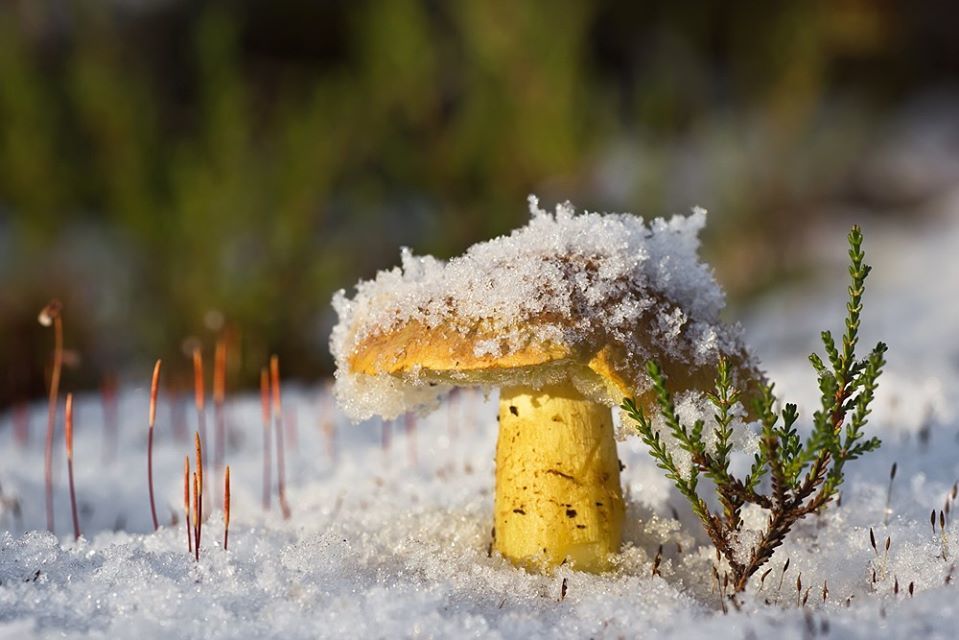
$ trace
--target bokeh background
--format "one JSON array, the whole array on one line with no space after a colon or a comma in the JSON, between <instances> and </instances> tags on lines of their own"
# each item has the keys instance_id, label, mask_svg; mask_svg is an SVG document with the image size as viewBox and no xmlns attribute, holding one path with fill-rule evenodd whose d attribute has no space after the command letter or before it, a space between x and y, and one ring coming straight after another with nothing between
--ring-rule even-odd
<instances>
[{"instance_id":1,"label":"bokeh background","mask_svg":"<svg viewBox=\"0 0 959 640\"><path fill-rule=\"evenodd\" d=\"M397 262L400 245L446 258L526 221L526 194L538 193L546 206L567 199L593 210L628 210L648 216L682 212L699 203L712 211L703 247L736 308L771 287L815 273L825 237L840 251L849 221L907 226L939 213L959 182L959 6L949 1L842 0L803 2L426 1L400 0L339 2L152 0L3 0L0 4L0 406L43 396L52 335L35 321L39 309L53 296L63 300L70 389L94 388L113 375L146 381L154 358L165 357L170 385L185 384L191 369L183 349L200 343L209 351L218 334L232 338L230 388L252 385L269 352L280 353L286 376L312 382L329 373L330 294Z\"/></svg>"}]
</instances>

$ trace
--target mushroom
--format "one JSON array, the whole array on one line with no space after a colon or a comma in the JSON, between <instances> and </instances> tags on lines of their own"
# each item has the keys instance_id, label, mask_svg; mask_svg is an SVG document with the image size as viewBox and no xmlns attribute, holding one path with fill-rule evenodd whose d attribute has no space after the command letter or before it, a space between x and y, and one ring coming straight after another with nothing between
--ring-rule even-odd
<instances>
[{"instance_id":1,"label":"mushroom","mask_svg":"<svg viewBox=\"0 0 959 640\"><path fill-rule=\"evenodd\" d=\"M495 458L494 548L517 565L544 570L568 561L579 570L598 572L608 569L621 543L624 507L611 408L628 396L649 407L654 398L644 364L654 359L664 368L675 391L709 388L719 356L727 357L740 381L756 373L737 329L718 320L725 299L709 268L698 259L698 233L705 221L705 210L650 223L630 214L576 213L567 202L548 214L530 197L531 222L506 236L472 246L464 255L446 262L402 251L402 265L359 283L351 299L341 289L332 300L340 318L331 335L331 350L337 363L335 394L346 415L357 421L377 415L389 420L411 410L429 411L454 387L499 388L499 434Z\"/></svg>"}]
</instances>

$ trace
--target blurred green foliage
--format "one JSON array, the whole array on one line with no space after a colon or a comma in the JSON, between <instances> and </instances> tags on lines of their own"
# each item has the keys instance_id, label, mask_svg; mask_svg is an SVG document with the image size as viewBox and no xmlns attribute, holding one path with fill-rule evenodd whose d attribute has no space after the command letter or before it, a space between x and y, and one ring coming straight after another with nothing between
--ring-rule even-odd
<instances>
[{"instance_id":1,"label":"blurred green foliage","mask_svg":"<svg viewBox=\"0 0 959 640\"><path fill-rule=\"evenodd\" d=\"M241 337L235 384L251 381L270 351L280 352L287 374L311 380L327 371L330 293L395 262L400 244L444 257L523 223L526 194L660 215L701 202L723 213L713 220L708 250L735 291L761 280L781 256L763 254L764 240L789 223L796 204L834 187L863 140L872 106L910 88L917 60L901 62L892 44L926 32L896 21L900 7L863 2L773 4L735 3L496 2L467 0L450 3L396 0L347 3L216 2L88 2L34 3L26 0L0 4L0 369L0 404L41 391L49 338L35 322L35 313L53 295L64 299L67 342L83 356L72 383L92 385L103 372L129 368L141 374L148 359L163 354L186 373L180 342L193 335L209 347L219 313ZM841 138L820 123L822 99L851 75L866 97L851 119L837 117ZM886 64L883 74L864 70L863 61ZM679 180L693 153L692 175Z\"/></svg>"}]
</instances>

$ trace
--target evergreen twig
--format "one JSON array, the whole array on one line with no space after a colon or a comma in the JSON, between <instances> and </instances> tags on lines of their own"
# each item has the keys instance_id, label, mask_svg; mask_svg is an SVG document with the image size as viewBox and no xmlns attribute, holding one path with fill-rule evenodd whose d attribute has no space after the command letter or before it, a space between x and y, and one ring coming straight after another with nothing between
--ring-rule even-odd
<instances>
[{"instance_id":1,"label":"evergreen twig","mask_svg":"<svg viewBox=\"0 0 959 640\"><path fill-rule=\"evenodd\" d=\"M849 233L850 282L844 333L838 345L828 330L821 334L827 361L815 353L809 357L819 381L821 408L814 413L812 433L804 441L794 426L799 416L796 404L786 404L779 411L772 384L761 384L752 407L761 425L759 450L747 475L741 479L733 476L730 470L734 414L742 396L731 381L729 364L722 358L718 364L714 390L706 394L714 410L714 445L705 444L703 419L688 427L679 418L662 369L654 361L647 364L647 372L652 382L655 409L662 417L665 429L677 446L691 456L691 469L685 474L678 468L671 450L644 408L628 397L621 405L657 464L691 504L717 551L730 566L733 595L745 590L751 577L767 563L797 520L826 506L837 494L844 477L844 464L880 447L878 438L865 438L864 430L885 360L886 345L880 342L864 359L856 358L864 284L871 268L865 264L861 231L857 225ZM757 544L745 556L734 548L743 527L739 512L747 504L754 504L770 512ZM713 481L721 510L714 512L697 490L700 475ZM758 489L768 477L768 493Z\"/></svg>"}]
</instances>

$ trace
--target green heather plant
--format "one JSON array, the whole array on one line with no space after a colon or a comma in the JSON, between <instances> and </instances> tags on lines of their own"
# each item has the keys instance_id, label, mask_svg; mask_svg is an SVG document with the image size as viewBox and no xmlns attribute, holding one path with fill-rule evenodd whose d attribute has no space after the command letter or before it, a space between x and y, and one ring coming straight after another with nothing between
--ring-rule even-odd
<instances>
[{"instance_id":1,"label":"green heather plant","mask_svg":"<svg viewBox=\"0 0 959 640\"><path fill-rule=\"evenodd\" d=\"M795 428L798 412L795 404L785 404L779 411L772 384L761 383L752 405L760 426L760 446L748 473L739 479L730 470L734 416L743 394L733 386L727 362L719 361L714 392L706 394L715 414L714 442L707 444L704 434L705 421L701 419L689 426L679 418L662 369L653 361L646 367L655 387L656 405L674 442L691 456L691 472L681 471L669 447L647 414L633 399L625 399L622 406L660 468L688 500L729 570L720 588L731 585L734 594L745 590L749 580L770 558L797 520L824 507L836 496L844 477L844 464L880 447L879 438L865 438L863 433L885 359L886 345L880 342L864 359L856 356L864 283L871 269L863 263L862 235L858 225L848 234L851 281L844 336L838 346L829 330L821 333L828 364L816 353L809 357L819 379L822 407L814 413L812 432L804 440ZM746 504L757 505L768 512L766 524L751 548L739 549L743 527L741 511ZM701 475L713 481L720 509L714 511L696 489Z\"/></svg>"}]
</instances>

